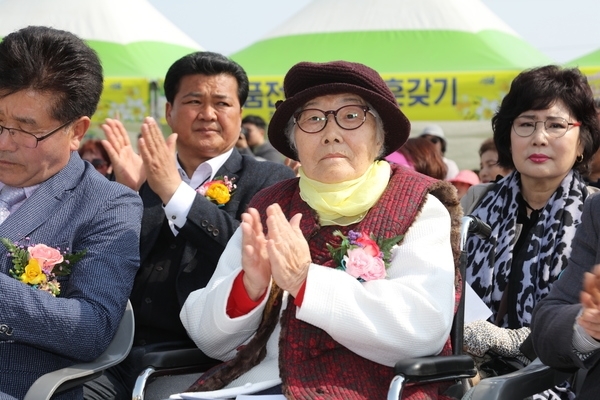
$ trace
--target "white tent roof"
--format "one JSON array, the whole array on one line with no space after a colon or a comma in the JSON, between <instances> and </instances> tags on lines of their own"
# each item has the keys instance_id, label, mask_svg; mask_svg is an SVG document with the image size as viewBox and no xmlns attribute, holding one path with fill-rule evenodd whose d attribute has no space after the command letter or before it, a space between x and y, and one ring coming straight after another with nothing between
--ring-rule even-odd
<instances>
[{"instance_id":1,"label":"white tent roof","mask_svg":"<svg viewBox=\"0 0 600 400\"><path fill-rule=\"evenodd\" d=\"M0 25L0 38L18 29L31 25L41 25L69 31L86 40L94 40L125 44L144 41L164 42L194 49L202 50L201 46L183 32L145 0L4 0L0 0L0 14L2 21Z\"/></svg>"},{"instance_id":2,"label":"white tent roof","mask_svg":"<svg viewBox=\"0 0 600 400\"><path fill-rule=\"evenodd\" d=\"M261 39L300 34L361 31L410 30L447 30L477 33L486 30L493 30L502 32L519 37L517 33L492 12L480 0L371 0L367 2L363 0L318 0L311 3L291 18L287 20Z\"/></svg>"},{"instance_id":3,"label":"white tent roof","mask_svg":"<svg viewBox=\"0 0 600 400\"><path fill-rule=\"evenodd\" d=\"M381 73L451 71L478 71L519 70L552 62L549 58L530 45L479 0L343 0L314 0L293 16L253 44L231 55L251 75L282 75L294 64L301 61L325 62L340 59L365 63Z\"/></svg>"}]
</instances>

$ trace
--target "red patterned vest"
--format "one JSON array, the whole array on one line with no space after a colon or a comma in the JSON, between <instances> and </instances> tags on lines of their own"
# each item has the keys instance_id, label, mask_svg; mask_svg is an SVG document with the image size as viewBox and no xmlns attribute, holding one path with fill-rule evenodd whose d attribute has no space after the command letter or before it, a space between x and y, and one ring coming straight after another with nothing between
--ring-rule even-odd
<instances>
[{"instance_id":1,"label":"red patterned vest","mask_svg":"<svg viewBox=\"0 0 600 400\"><path fill-rule=\"evenodd\" d=\"M374 362L359 356L333 340L326 332L295 317L296 307L291 296L281 318L281 333L279 345L279 364L283 387L283 392L288 399L359 400L384 399L394 374L392 368ZM364 219L357 224L345 227L337 226L319 227L317 214L300 198L297 179L280 182L264 190L254 198L250 206L258 209L266 228L266 208L277 201L284 212L289 217L302 212L301 229L309 244L313 263L335 268L325 243L337 244L340 239L332 235L335 230L341 230L346 236L349 230L370 232L377 238L389 238L406 233L418 214L428 193L442 192L442 203L458 206L452 191L448 192L446 184L402 168L392 167L393 173L387 188L376 205L372 208ZM444 384L429 384L405 387L402 398L413 400L447 398L440 394L448 386ZM440 355L452 354L449 337ZM457 236L453 235L453 242L458 243Z\"/></svg>"}]
</instances>

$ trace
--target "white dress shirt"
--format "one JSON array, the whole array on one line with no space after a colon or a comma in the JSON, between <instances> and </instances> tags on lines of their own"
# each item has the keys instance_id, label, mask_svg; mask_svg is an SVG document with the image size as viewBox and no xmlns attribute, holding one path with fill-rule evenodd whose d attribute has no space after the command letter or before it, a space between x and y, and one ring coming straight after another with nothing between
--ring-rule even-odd
<instances>
[{"instance_id":1,"label":"white dress shirt","mask_svg":"<svg viewBox=\"0 0 600 400\"><path fill-rule=\"evenodd\" d=\"M191 208L196 195L196 189L206 182L214 178L216 173L225 163L232 153L233 148L227 152L206 161L199 165L191 177L188 177L177 158L177 165L182 181L178 188L169 201L163 208L168 219L170 228L176 237L178 233L177 228L182 228L187 220L187 216Z\"/></svg>"}]
</instances>

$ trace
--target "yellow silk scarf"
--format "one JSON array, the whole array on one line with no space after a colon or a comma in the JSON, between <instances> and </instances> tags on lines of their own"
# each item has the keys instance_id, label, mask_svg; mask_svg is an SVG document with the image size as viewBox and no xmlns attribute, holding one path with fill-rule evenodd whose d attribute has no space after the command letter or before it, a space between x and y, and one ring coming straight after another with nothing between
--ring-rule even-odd
<instances>
[{"instance_id":1,"label":"yellow silk scarf","mask_svg":"<svg viewBox=\"0 0 600 400\"><path fill-rule=\"evenodd\" d=\"M334 184L329 184L316 181L306 177L301 166L299 170L300 197L319 215L321 226L334 225L347 226L360 221L365 217L369 209L377 202L387 186L390 178L391 169L389 163L385 161L375 161L362 176L356 179Z\"/></svg>"}]
</instances>

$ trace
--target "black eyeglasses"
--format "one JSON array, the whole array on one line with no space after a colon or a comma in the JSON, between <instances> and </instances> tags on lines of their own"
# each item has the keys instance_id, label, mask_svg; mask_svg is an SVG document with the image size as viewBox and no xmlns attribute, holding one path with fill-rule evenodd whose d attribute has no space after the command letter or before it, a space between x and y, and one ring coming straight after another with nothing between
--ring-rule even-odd
<instances>
[{"instance_id":1,"label":"black eyeglasses","mask_svg":"<svg viewBox=\"0 0 600 400\"><path fill-rule=\"evenodd\" d=\"M335 110L324 110L308 108L300 111L294 114L294 121L303 132L310 133L317 133L321 131L326 127L328 120L328 115L332 114L338 126L343 129L348 130L352 130L357 129L365 123L367 113L371 109L367 106L361 105L347 105Z\"/></svg>"},{"instance_id":2,"label":"black eyeglasses","mask_svg":"<svg viewBox=\"0 0 600 400\"><path fill-rule=\"evenodd\" d=\"M36 148L39 142L44 140L51 136L73 122L73 119L46 134L39 137L29 132L20 129L14 128L10 128L0 125L0 136L6 131L11 135L11 137L16 144L28 148Z\"/></svg>"}]
</instances>

